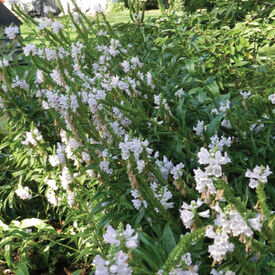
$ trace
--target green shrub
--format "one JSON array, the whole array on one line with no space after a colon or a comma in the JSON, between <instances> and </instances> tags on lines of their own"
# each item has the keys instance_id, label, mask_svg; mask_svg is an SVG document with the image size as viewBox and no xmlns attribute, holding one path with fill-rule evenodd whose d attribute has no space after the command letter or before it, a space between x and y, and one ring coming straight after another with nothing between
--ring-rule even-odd
<instances>
[{"instance_id":1,"label":"green shrub","mask_svg":"<svg viewBox=\"0 0 275 275\"><path fill-rule=\"evenodd\" d=\"M107 13L114 13L123 11L125 8L124 3L111 3L107 5Z\"/></svg>"},{"instance_id":2,"label":"green shrub","mask_svg":"<svg viewBox=\"0 0 275 275\"><path fill-rule=\"evenodd\" d=\"M0 61L0 83L1 113L6 115L6 134L1 136L0 180L0 265L23 274L34 273L71 271L101 274L179 274L185 272L196 274L272 274L274 267L273 261L275 250L274 185L275 112L273 23L274 12L263 18L253 13L238 23L220 17L216 10L177 14L171 9L158 19L145 22L143 6L131 5L130 12L133 23L111 26L101 11L91 20L78 10L68 18L32 19L18 9L17 14L34 30L35 44L29 42L30 37L18 38L23 46L27 67L11 66L4 57Z\"/></svg>"},{"instance_id":3,"label":"green shrub","mask_svg":"<svg viewBox=\"0 0 275 275\"><path fill-rule=\"evenodd\" d=\"M158 9L158 0L146 0L146 9ZM126 8L127 7L129 7L129 2L128 0L124 0ZM164 4L167 5L168 1L169 0L163 0ZM143 0L139 1L142 2L142 1Z\"/></svg>"}]
</instances>

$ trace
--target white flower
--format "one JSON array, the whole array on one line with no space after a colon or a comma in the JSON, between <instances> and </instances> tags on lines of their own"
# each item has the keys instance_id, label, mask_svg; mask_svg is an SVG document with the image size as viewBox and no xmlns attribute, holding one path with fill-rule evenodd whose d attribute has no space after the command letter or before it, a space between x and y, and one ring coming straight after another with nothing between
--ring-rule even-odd
<instances>
[{"instance_id":1,"label":"white flower","mask_svg":"<svg viewBox=\"0 0 275 275\"><path fill-rule=\"evenodd\" d=\"M148 87L149 86L153 88L154 90L155 86L154 84L153 86L152 77L152 76L150 72L147 72L146 77Z\"/></svg>"},{"instance_id":2,"label":"white flower","mask_svg":"<svg viewBox=\"0 0 275 275\"><path fill-rule=\"evenodd\" d=\"M224 119L221 123L221 127L222 126L228 129L232 129L233 128L231 122L228 120Z\"/></svg>"},{"instance_id":3,"label":"white flower","mask_svg":"<svg viewBox=\"0 0 275 275\"><path fill-rule=\"evenodd\" d=\"M133 230L129 224L127 224L126 227L125 231L120 234L118 234L114 228L110 225L107 226L107 230L103 237L104 237L105 242L110 244L113 245L120 246L121 242L124 242L126 247L129 249L134 249L137 247L138 243L138 234L134 234L135 231Z\"/></svg>"},{"instance_id":4,"label":"white flower","mask_svg":"<svg viewBox=\"0 0 275 275\"><path fill-rule=\"evenodd\" d=\"M116 254L115 259L115 260L117 268L117 272L114 274L121 275L131 275L132 273L131 267L129 267L128 262L128 257L124 252L120 251Z\"/></svg>"},{"instance_id":5,"label":"white flower","mask_svg":"<svg viewBox=\"0 0 275 275\"><path fill-rule=\"evenodd\" d=\"M38 69L36 73L36 82L39 83L43 83L45 80L43 73L43 71Z\"/></svg>"},{"instance_id":6,"label":"white flower","mask_svg":"<svg viewBox=\"0 0 275 275\"><path fill-rule=\"evenodd\" d=\"M204 121L199 120L196 127L193 127L193 130L197 133L195 134L201 137L203 136L204 125Z\"/></svg>"},{"instance_id":7,"label":"white flower","mask_svg":"<svg viewBox=\"0 0 275 275\"><path fill-rule=\"evenodd\" d=\"M10 27L5 27L4 31L8 38L12 40L13 39L15 38L18 33L19 35L19 28L16 26L8 26Z\"/></svg>"},{"instance_id":8,"label":"white flower","mask_svg":"<svg viewBox=\"0 0 275 275\"><path fill-rule=\"evenodd\" d=\"M57 155L50 155L49 157L49 161L52 167L54 167L58 165L59 164L61 163L58 161L58 159Z\"/></svg>"},{"instance_id":9,"label":"white flower","mask_svg":"<svg viewBox=\"0 0 275 275\"><path fill-rule=\"evenodd\" d=\"M15 4L16 4L20 1L18 0L8 0L8 2L7 0L8 4L12 5Z\"/></svg>"},{"instance_id":10,"label":"white flower","mask_svg":"<svg viewBox=\"0 0 275 275\"><path fill-rule=\"evenodd\" d=\"M100 165L100 169L106 173L111 175L113 173L113 169L109 168L110 162L108 161L101 161L99 167Z\"/></svg>"},{"instance_id":11,"label":"white flower","mask_svg":"<svg viewBox=\"0 0 275 275\"><path fill-rule=\"evenodd\" d=\"M72 183L73 179L69 171L69 170L66 166L64 167L63 167L61 176L60 177L62 187L66 190L69 190L69 184Z\"/></svg>"},{"instance_id":12,"label":"white flower","mask_svg":"<svg viewBox=\"0 0 275 275\"><path fill-rule=\"evenodd\" d=\"M210 138L211 142L209 145L210 150L211 149L215 149L213 148L218 147L219 151L223 151L223 148L224 146L229 147L231 146L232 141L231 137L226 138L223 136L219 139L218 135L215 135Z\"/></svg>"},{"instance_id":13,"label":"white flower","mask_svg":"<svg viewBox=\"0 0 275 275\"><path fill-rule=\"evenodd\" d=\"M184 224L187 228L191 228L194 222L194 212L198 210L195 210L200 207L204 202L202 200L198 199L197 201L192 200L190 204L190 205L184 202L183 203L180 212L181 218ZM208 208L208 210L198 213L201 217L205 218L209 218L210 216L210 211Z\"/></svg>"},{"instance_id":14,"label":"white flower","mask_svg":"<svg viewBox=\"0 0 275 275\"><path fill-rule=\"evenodd\" d=\"M249 238L253 235L253 232L241 215L237 211L233 210L228 211L224 213L220 207L218 203L216 203L215 208L216 212L220 213L218 214L215 223L217 226L221 226L223 229L223 231L234 236L239 236L242 234Z\"/></svg>"},{"instance_id":15,"label":"white flower","mask_svg":"<svg viewBox=\"0 0 275 275\"><path fill-rule=\"evenodd\" d=\"M199 163L202 164L209 164L210 162L211 155L208 150L203 147L200 150L199 154L198 152Z\"/></svg>"},{"instance_id":16,"label":"white flower","mask_svg":"<svg viewBox=\"0 0 275 275\"><path fill-rule=\"evenodd\" d=\"M103 237L105 242L110 244L113 245L119 246L120 244L120 240L118 240L118 234L114 228L110 225L108 225L107 228L106 232Z\"/></svg>"},{"instance_id":17,"label":"white flower","mask_svg":"<svg viewBox=\"0 0 275 275\"><path fill-rule=\"evenodd\" d=\"M160 199L160 203L162 204L165 209L173 208L174 207L174 203L172 202L168 202L168 200L172 199L172 193L169 191L167 186L165 186L161 197L159 196L158 198Z\"/></svg>"},{"instance_id":18,"label":"white flower","mask_svg":"<svg viewBox=\"0 0 275 275\"><path fill-rule=\"evenodd\" d=\"M95 274L96 275L108 275L110 274L108 270L108 266L105 265L105 261L100 255L96 255L96 256L93 261L94 262L92 263L96 265Z\"/></svg>"},{"instance_id":19,"label":"white flower","mask_svg":"<svg viewBox=\"0 0 275 275\"><path fill-rule=\"evenodd\" d=\"M57 34L60 30L61 29L65 28L64 27L64 25L57 21L53 21L55 22L52 22L51 26L53 33Z\"/></svg>"},{"instance_id":20,"label":"white flower","mask_svg":"<svg viewBox=\"0 0 275 275\"><path fill-rule=\"evenodd\" d=\"M233 252L234 250L234 244L229 242L229 238L227 234L224 232L218 232L217 234L216 232L214 239L214 243L213 245L209 245L208 250L213 259L218 262L221 262L225 256L228 252Z\"/></svg>"},{"instance_id":21,"label":"white flower","mask_svg":"<svg viewBox=\"0 0 275 275\"><path fill-rule=\"evenodd\" d=\"M26 82L25 80L20 80L18 76L17 75L15 79L13 79L12 83L11 87L12 85L12 88L14 88L18 87L25 90L28 90L29 86Z\"/></svg>"},{"instance_id":22,"label":"white flower","mask_svg":"<svg viewBox=\"0 0 275 275\"><path fill-rule=\"evenodd\" d=\"M226 152L225 153L223 157L220 151L214 152L216 153L211 152L211 153L206 149L205 148L201 148L199 154L198 152L199 162L201 164L209 164L209 166L207 166L205 171L208 176L214 176L218 178L219 177L223 174L222 173L221 165L224 165L230 162L230 160Z\"/></svg>"},{"instance_id":23,"label":"white flower","mask_svg":"<svg viewBox=\"0 0 275 275\"><path fill-rule=\"evenodd\" d=\"M225 113L229 108L230 110L230 101L228 100L226 100L226 103L221 102L220 104L219 111L223 113Z\"/></svg>"},{"instance_id":24,"label":"white flower","mask_svg":"<svg viewBox=\"0 0 275 275\"><path fill-rule=\"evenodd\" d=\"M137 189L133 189L132 191L131 189L131 194L134 199L132 201L133 204L136 209L137 209L138 211L142 204L146 209L147 207L147 203L144 199L142 202L139 198L139 193Z\"/></svg>"},{"instance_id":25,"label":"white flower","mask_svg":"<svg viewBox=\"0 0 275 275\"><path fill-rule=\"evenodd\" d=\"M262 224L260 220L262 216L261 214L258 214L256 218L254 218L248 219L248 221L250 225L253 229L257 231L261 231L262 227L263 224Z\"/></svg>"},{"instance_id":26,"label":"white flower","mask_svg":"<svg viewBox=\"0 0 275 275\"><path fill-rule=\"evenodd\" d=\"M43 12L46 14L53 13L56 11L50 6L45 5L43 9Z\"/></svg>"},{"instance_id":27,"label":"white flower","mask_svg":"<svg viewBox=\"0 0 275 275\"><path fill-rule=\"evenodd\" d=\"M25 186L24 188L22 185L19 185L17 189L15 191L16 195L22 199L22 200L31 199L32 197L30 193L30 191L29 187Z\"/></svg>"},{"instance_id":28,"label":"white flower","mask_svg":"<svg viewBox=\"0 0 275 275\"><path fill-rule=\"evenodd\" d=\"M138 245L138 234L133 235L135 231L133 230L129 224L127 224L126 227L125 231L122 234L125 239L126 243L125 244L128 249L135 249Z\"/></svg>"},{"instance_id":29,"label":"white flower","mask_svg":"<svg viewBox=\"0 0 275 275\"><path fill-rule=\"evenodd\" d=\"M205 235L207 237L213 239L215 238L216 234L213 229L213 226L212 225L208 225L206 228Z\"/></svg>"},{"instance_id":30,"label":"white flower","mask_svg":"<svg viewBox=\"0 0 275 275\"><path fill-rule=\"evenodd\" d=\"M53 205L53 206L57 206L58 204L58 200L57 200L55 192L52 190L51 190L46 193L46 197L49 203Z\"/></svg>"},{"instance_id":31,"label":"white flower","mask_svg":"<svg viewBox=\"0 0 275 275\"><path fill-rule=\"evenodd\" d=\"M45 50L45 54L46 60L50 61L52 60L56 60L57 58L57 53L55 49L51 49L46 47Z\"/></svg>"},{"instance_id":32,"label":"white flower","mask_svg":"<svg viewBox=\"0 0 275 275\"><path fill-rule=\"evenodd\" d=\"M213 180L208 176L206 172L204 172L199 168L194 170L195 176L196 186L196 190L200 193L206 193L215 194L216 192L216 188L215 188Z\"/></svg>"},{"instance_id":33,"label":"white flower","mask_svg":"<svg viewBox=\"0 0 275 275\"><path fill-rule=\"evenodd\" d=\"M132 65L132 69L135 69L137 67L142 68L143 65L140 61L138 57L132 57L130 60L130 61Z\"/></svg>"},{"instance_id":34,"label":"white flower","mask_svg":"<svg viewBox=\"0 0 275 275\"><path fill-rule=\"evenodd\" d=\"M125 131L121 125L120 127L120 124L116 121L111 123L110 124L110 125L115 133L119 136L122 137L124 134L125 136Z\"/></svg>"},{"instance_id":35,"label":"white flower","mask_svg":"<svg viewBox=\"0 0 275 275\"><path fill-rule=\"evenodd\" d=\"M67 199L69 206L73 206L73 205L75 201L74 199L75 197L73 192L68 192Z\"/></svg>"},{"instance_id":36,"label":"white flower","mask_svg":"<svg viewBox=\"0 0 275 275\"><path fill-rule=\"evenodd\" d=\"M157 184L158 183L154 182L150 184L151 189L152 188L154 196L158 199L165 209L173 208L174 207L174 203L172 202L168 202L172 197L172 193L169 191L167 186L166 186L163 188L159 189ZM156 212L158 212L158 210L156 207Z\"/></svg>"},{"instance_id":37,"label":"white flower","mask_svg":"<svg viewBox=\"0 0 275 275\"><path fill-rule=\"evenodd\" d=\"M184 167L184 164L182 163L177 164L174 168L173 166L173 169L171 170L171 174L173 175L174 180L178 180L183 174L183 171L182 171Z\"/></svg>"},{"instance_id":38,"label":"white flower","mask_svg":"<svg viewBox=\"0 0 275 275\"><path fill-rule=\"evenodd\" d=\"M103 13L105 9L98 3L97 3L92 6L92 10L96 13Z\"/></svg>"},{"instance_id":39,"label":"white flower","mask_svg":"<svg viewBox=\"0 0 275 275\"><path fill-rule=\"evenodd\" d=\"M143 160L139 160L138 159L137 164L138 173L142 173L143 170L145 166L145 161Z\"/></svg>"},{"instance_id":40,"label":"white flower","mask_svg":"<svg viewBox=\"0 0 275 275\"><path fill-rule=\"evenodd\" d=\"M191 228L192 224L193 226L194 220L194 213L188 210L184 209L185 210L180 211L180 216L182 220L182 221L186 228Z\"/></svg>"},{"instance_id":41,"label":"white flower","mask_svg":"<svg viewBox=\"0 0 275 275\"><path fill-rule=\"evenodd\" d=\"M267 164L266 168L262 166L263 167L257 166L255 167L252 172L249 170L247 170L247 172L245 174L246 177L250 178L249 187L254 189L255 188L258 186L259 182L266 183L267 181L267 177L271 174L272 174L268 165Z\"/></svg>"},{"instance_id":42,"label":"white flower","mask_svg":"<svg viewBox=\"0 0 275 275\"><path fill-rule=\"evenodd\" d=\"M178 90L177 90L175 94L177 97L181 98L185 93L182 88Z\"/></svg>"},{"instance_id":43,"label":"white flower","mask_svg":"<svg viewBox=\"0 0 275 275\"><path fill-rule=\"evenodd\" d=\"M185 262L187 266L190 266L192 263L191 254L188 252L182 256L181 260Z\"/></svg>"},{"instance_id":44,"label":"white flower","mask_svg":"<svg viewBox=\"0 0 275 275\"><path fill-rule=\"evenodd\" d=\"M0 60L0 68L5 67L7 67L9 65L9 61L8 60L4 58L3 60ZM4 86L5 87L3 84L2 88Z\"/></svg>"},{"instance_id":45,"label":"white flower","mask_svg":"<svg viewBox=\"0 0 275 275\"><path fill-rule=\"evenodd\" d=\"M58 189L57 184L56 186L56 181L52 179L48 180L46 182L49 187L55 191Z\"/></svg>"},{"instance_id":46,"label":"white flower","mask_svg":"<svg viewBox=\"0 0 275 275\"><path fill-rule=\"evenodd\" d=\"M262 123L258 123L261 122L261 119L257 120L257 123L252 124L250 127L250 131L255 131L256 134L261 131L264 127L264 124Z\"/></svg>"},{"instance_id":47,"label":"white flower","mask_svg":"<svg viewBox=\"0 0 275 275\"><path fill-rule=\"evenodd\" d=\"M30 132L27 131L26 134L26 138L25 140L21 142L21 144L26 145L32 144L33 146L37 146L37 141L41 141L43 137L42 136L38 129L35 129Z\"/></svg>"},{"instance_id":48,"label":"white flower","mask_svg":"<svg viewBox=\"0 0 275 275\"><path fill-rule=\"evenodd\" d=\"M84 162L89 163L91 159L90 155L86 152L82 152L82 157L83 161L86 161Z\"/></svg>"},{"instance_id":49,"label":"white flower","mask_svg":"<svg viewBox=\"0 0 275 275\"><path fill-rule=\"evenodd\" d=\"M199 215L200 216L204 218L209 218L210 216L210 211L208 208L208 210L198 213Z\"/></svg>"},{"instance_id":50,"label":"white flower","mask_svg":"<svg viewBox=\"0 0 275 275\"><path fill-rule=\"evenodd\" d=\"M251 92L250 91L246 92L244 92L240 91L241 96L242 94L243 99L247 99L250 95L251 97Z\"/></svg>"},{"instance_id":51,"label":"white flower","mask_svg":"<svg viewBox=\"0 0 275 275\"><path fill-rule=\"evenodd\" d=\"M121 64L122 67L124 72L126 73L130 71L130 63L127 61L123 61Z\"/></svg>"},{"instance_id":52,"label":"white flower","mask_svg":"<svg viewBox=\"0 0 275 275\"><path fill-rule=\"evenodd\" d=\"M273 103L271 104L275 104L275 93L270 95L269 94L268 99Z\"/></svg>"},{"instance_id":53,"label":"white flower","mask_svg":"<svg viewBox=\"0 0 275 275\"><path fill-rule=\"evenodd\" d=\"M213 275L222 275L225 273L222 271L217 271L216 269L212 269L210 274ZM226 275L235 275L236 273L232 271L228 270L225 274Z\"/></svg>"},{"instance_id":54,"label":"white flower","mask_svg":"<svg viewBox=\"0 0 275 275\"><path fill-rule=\"evenodd\" d=\"M63 86L63 81L62 76L59 70L53 70L51 74L50 72L50 75L54 82L55 81L58 85Z\"/></svg>"},{"instance_id":55,"label":"white flower","mask_svg":"<svg viewBox=\"0 0 275 275\"><path fill-rule=\"evenodd\" d=\"M33 57L36 53L36 48L35 44L25 44L27 45L23 48L23 52L25 56L33 55Z\"/></svg>"}]
</instances>

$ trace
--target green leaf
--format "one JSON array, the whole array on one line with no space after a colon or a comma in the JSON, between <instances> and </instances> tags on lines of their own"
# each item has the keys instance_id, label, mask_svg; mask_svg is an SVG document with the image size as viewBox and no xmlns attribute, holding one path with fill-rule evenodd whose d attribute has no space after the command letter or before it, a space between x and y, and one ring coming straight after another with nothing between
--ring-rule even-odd
<instances>
[{"instance_id":1,"label":"green leaf","mask_svg":"<svg viewBox=\"0 0 275 275\"><path fill-rule=\"evenodd\" d=\"M186 70L190 73L194 73L195 71L195 65L194 60L190 59L192 60L187 60L185 64L186 68Z\"/></svg>"},{"instance_id":2,"label":"green leaf","mask_svg":"<svg viewBox=\"0 0 275 275\"><path fill-rule=\"evenodd\" d=\"M4 252L4 257L8 266L11 267L12 267L13 262L12 261L12 252L11 243L9 243L5 245Z\"/></svg>"},{"instance_id":3,"label":"green leaf","mask_svg":"<svg viewBox=\"0 0 275 275\"><path fill-rule=\"evenodd\" d=\"M147 262L147 263L150 267L150 268L154 269L155 272L159 270L160 266L157 265L155 261L155 258L151 257L152 256L148 254L146 250L140 249L136 249L134 253L138 255L141 258Z\"/></svg>"},{"instance_id":4,"label":"green leaf","mask_svg":"<svg viewBox=\"0 0 275 275\"><path fill-rule=\"evenodd\" d=\"M44 223L42 220L35 218L31 218L29 219L25 219L21 221L20 228L22 229L34 226L37 227Z\"/></svg>"},{"instance_id":5,"label":"green leaf","mask_svg":"<svg viewBox=\"0 0 275 275\"><path fill-rule=\"evenodd\" d=\"M164 247L167 253L168 254L173 250L176 245L176 242L173 233L169 224L166 224L165 229L164 227L163 237L162 235Z\"/></svg>"},{"instance_id":6,"label":"green leaf","mask_svg":"<svg viewBox=\"0 0 275 275\"><path fill-rule=\"evenodd\" d=\"M241 67L246 65L250 62L248 61L240 61L236 62L234 66L239 67Z\"/></svg>"},{"instance_id":7,"label":"green leaf","mask_svg":"<svg viewBox=\"0 0 275 275\"><path fill-rule=\"evenodd\" d=\"M220 94L219 86L218 85L216 81L212 81L214 82L207 84L207 87L213 96L219 96Z\"/></svg>"},{"instance_id":8,"label":"green leaf","mask_svg":"<svg viewBox=\"0 0 275 275\"><path fill-rule=\"evenodd\" d=\"M15 275L29 275L28 269L26 263L27 262L21 261L18 265L18 267L15 273Z\"/></svg>"},{"instance_id":9,"label":"green leaf","mask_svg":"<svg viewBox=\"0 0 275 275\"><path fill-rule=\"evenodd\" d=\"M220 115L214 118L208 126L206 131L206 135L208 139L217 133L219 129L221 120L222 120L223 116L223 114Z\"/></svg>"}]
</instances>

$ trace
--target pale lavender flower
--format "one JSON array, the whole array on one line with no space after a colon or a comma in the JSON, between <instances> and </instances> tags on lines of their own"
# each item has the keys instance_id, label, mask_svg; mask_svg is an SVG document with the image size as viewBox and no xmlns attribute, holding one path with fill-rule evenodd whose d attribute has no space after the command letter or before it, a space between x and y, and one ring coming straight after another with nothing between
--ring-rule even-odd
<instances>
[{"instance_id":1,"label":"pale lavender flower","mask_svg":"<svg viewBox=\"0 0 275 275\"><path fill-rule=\"evenodd\" d=\"M271 174L272 174L268 165L265 167L256 166L253 170L254 171L247 170L247 172L245 174L246 177L250 178L249 187L253 189L257 187L259 183L260 182L267 183L267 177Z\"/></svg>"},{"instance_id":2,"label":"pale lavender flower","mask_svg":"<svg viewBox=\"0 0 275 275\"><path fill-rule=\"evenodd\" d=\"M22 199L23 200L31 199L32 197L32 195L30 193L30 188L26 186L24 188L22 185L18 185L18 187L15 191L16 195Z\"/></svg>"},{"instance_id":3,"label":"pale lavender flower","mask_svg":"<svg viewBox=\"0 0 275 275\"><path fill-rule=\"evenodd\" d=\"M273 103L271 104L275 104L275 93L270 95L269 94L268 99Z\"/></svg>"},{"instance_id":4,"label":"pale lavender flower","mask_svg":"<svg viewBox=\"0 0 275 275\"><path fill-rule=\"evenodd\" d=\"M19 35L19 28L16 26L8 26L10 27L5 27L4 31L8 38L12 40L13 39L15 38L18 33Z\"/></svg>"},{"instance_id":5,"label":"pale lavender flower","mask_svg":"<svg viewBox=\"0 0 275 275\"><path fill-rule=\"evenodd\" d=\"M244 92L240 91L241 96L242 94L243 99L247 99L250 95L251 97L251 92L250 91L246 92Z\"/></svg>"}]
</instances>

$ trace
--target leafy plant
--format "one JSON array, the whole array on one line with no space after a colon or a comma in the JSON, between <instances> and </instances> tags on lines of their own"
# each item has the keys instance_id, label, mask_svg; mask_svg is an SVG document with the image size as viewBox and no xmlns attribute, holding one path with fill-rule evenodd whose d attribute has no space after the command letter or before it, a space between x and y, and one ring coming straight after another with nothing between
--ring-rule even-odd
<instances>
[{"instance_id":1,"label":"leafy plant","mask_svg":"<svg viewBox=\"0 0 275 275\"><path fill-rule=\"evenodd\" d=\"M144 20L145 6L142 1L131 1L129 10L132 23L111 26L100 8L93 18L85 16L77 6L67 18L33 19L14 6L18 16L33 28L37 43L30 43L30 38L17 38L23 46L25 67L11 66L4 57L0 61L0 81L1 113L6 125L1 136L0 205L0 262L4 269L8 267L15 272L65 272L105 274L178 274L187 272L195 274L271 274L275 268L272 262L274 255L274 180L275 93L274 89L273 26L274 12L264 16L253 9L243 15L223 17L222 8L230 3L218 1L213 8L189 11L181 13L174 11L174 0L168 9L159 1L163 16L157 19Z\"/></svg>"}]
</instances>

